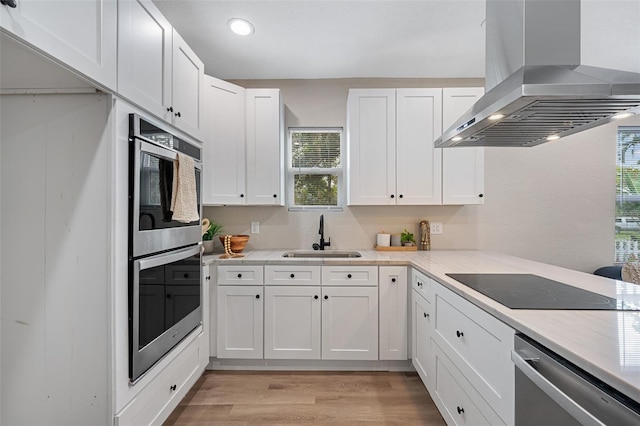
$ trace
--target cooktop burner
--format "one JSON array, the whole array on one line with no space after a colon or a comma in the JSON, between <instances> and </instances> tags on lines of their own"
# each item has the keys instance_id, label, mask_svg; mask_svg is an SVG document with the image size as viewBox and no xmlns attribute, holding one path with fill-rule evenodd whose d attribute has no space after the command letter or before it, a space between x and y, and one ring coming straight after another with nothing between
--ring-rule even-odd
<instances>
[{"instance_id":1,"label":"cooktop burner","mask_svg":"<svg viewBox=\"0 0 640 426\"><path fill-rule=\"evenodd\" d=\"M466 273L453 273L446 275L498 302L512 309L567 310L625 310L640 311L640 306L585 290L532 274L488 274Z\"/></svg>"}]
</instances>

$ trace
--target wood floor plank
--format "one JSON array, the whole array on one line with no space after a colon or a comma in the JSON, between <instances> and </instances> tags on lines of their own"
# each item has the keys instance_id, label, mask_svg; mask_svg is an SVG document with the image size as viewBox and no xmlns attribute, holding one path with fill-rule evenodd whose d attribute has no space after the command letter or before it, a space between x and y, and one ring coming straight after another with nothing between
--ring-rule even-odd
<instances>
[{"instance_id":1,"label":"wood floor plank","mask_svg":"<svg viewBox=\"0 0 640 426\"><path fill-rule=\"evenodd\" d=\"M199 380L167 420L165 425L227 425L231 426L258 425L272 426L281 425L306 425L315 424L376 426L381 425L431 425L438 426L446 425L416 373L374 372L323 372L207 371Z\"/></svg>"}]
</instances>

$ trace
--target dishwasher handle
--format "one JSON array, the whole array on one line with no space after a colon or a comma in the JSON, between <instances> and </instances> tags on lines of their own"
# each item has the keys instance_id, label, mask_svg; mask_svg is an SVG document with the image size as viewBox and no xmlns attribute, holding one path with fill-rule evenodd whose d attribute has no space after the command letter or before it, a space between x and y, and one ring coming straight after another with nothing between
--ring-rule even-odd
<instances>
[{"instance_id":1,"label":"dishwasher handle","mask_svg":"<svg viewBox=\"0 0 640 426\"><path fill-rule=\"evenodd\" d=\"M516 368L517 368L541 390L575 419L582 424L586 426L605 426L605 424L599 420L573 400L566 394L541 374L534 368L516 351L511 351L511 358Z\"/></svg>"}]
</instances>

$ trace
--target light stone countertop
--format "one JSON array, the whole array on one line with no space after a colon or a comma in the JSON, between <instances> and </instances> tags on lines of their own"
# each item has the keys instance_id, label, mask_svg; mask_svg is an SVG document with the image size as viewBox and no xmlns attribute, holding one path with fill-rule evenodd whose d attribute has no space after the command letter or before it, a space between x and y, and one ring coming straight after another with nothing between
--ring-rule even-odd
<instances>
[{"instance_id":1,"label":"light stone countertop","mask_svg":"<svg viewBox=\"0 0 640 426\"><path fill-rule=\"evenodd\" d=\"M357 250L362 254L362 258L323 259L285 258L281 256L286 250L248 251L243 258L221 260L218 254L203 257L203 264L295 264L340 265L348 264L405 265L414 267L520 332L527 335L640 403L640 311L525 310L508 308L448 277L445 273L531 273L611 297L629 301L640 306L640 286L494 252L462 250L458 251L379 252L372 250Z\"/></svg>"}]
</instances>

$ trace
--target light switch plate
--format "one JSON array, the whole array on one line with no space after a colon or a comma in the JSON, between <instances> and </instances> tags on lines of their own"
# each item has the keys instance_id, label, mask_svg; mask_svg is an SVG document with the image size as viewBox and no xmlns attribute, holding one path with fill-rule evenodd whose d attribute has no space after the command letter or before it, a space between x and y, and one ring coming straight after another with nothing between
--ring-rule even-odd
<instances>
[{"instance_id":1,"label":"light switch plate","mask_svg":"<svg viewBox=\"0 0 640 426\"><path fill-rule=\"evenodd\" d=\"M258 234L259 232L259 222L251 222L251 233L254 234Z\"/></svg>"},{"instance_id":2,"label":"light switch plate","mask_svg":"<svg viewBox=\"0 0 640 426\"><path fill-rule=\"evenodd\" d=\"M433 235L439 235L443 234L443 224L440 222L430 222L430 233Z\"/></svg>"}]
</instances>

